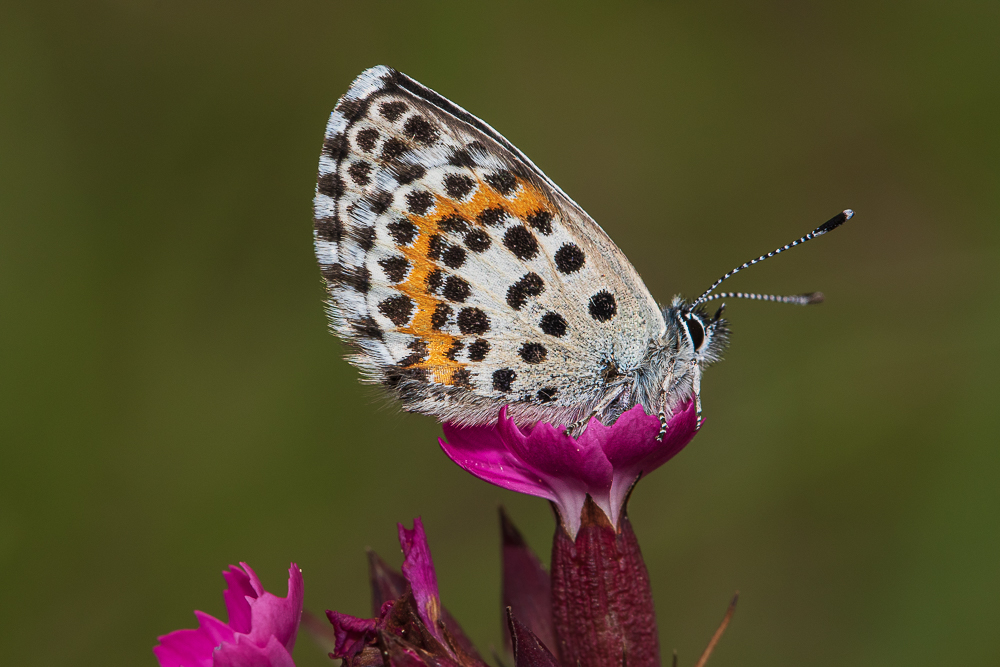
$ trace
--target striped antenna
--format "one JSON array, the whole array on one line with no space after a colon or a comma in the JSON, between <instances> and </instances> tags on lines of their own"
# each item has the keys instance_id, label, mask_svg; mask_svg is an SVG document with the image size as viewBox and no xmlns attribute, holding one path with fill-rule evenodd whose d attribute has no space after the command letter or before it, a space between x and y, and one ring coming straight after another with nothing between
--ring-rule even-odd
<instances>
[{"instance_id":1,"label":"striped antenna","mask_svg":"<svg viewBox=\"0 0 1000 667\"><path fill-rule=\"evenodd\" d=\"M853 217L854 211L847 209L838 214L811 232L798 239L775 250L743 264L727 273L716 281L707 291L691 304L693 308L704 302L728 296L806 305L822 301L822 295L818 293L793 296L776 296L739 293L727 293L714 296L709 296L720 284L742 270L831 231L835 229ZM813 300L818 296L818 300Z\"/></svg>"},{"instance_id":2,"label":"striped antenna","mask_svg":"<svg viewBox=\"0 0 1000 667\"><path fill-rule=\"evenodd\" d=\"M815 292L798 295L788 295L784 296L752 293L734 292L724 292L720 293L716 293L703 299L701 303L706 303L714 300L728 298L737 298L775 302L782 303L789 303L797 305L808 305L822 303L825 298L822 292Z\"/></svg>"}]
</instances>

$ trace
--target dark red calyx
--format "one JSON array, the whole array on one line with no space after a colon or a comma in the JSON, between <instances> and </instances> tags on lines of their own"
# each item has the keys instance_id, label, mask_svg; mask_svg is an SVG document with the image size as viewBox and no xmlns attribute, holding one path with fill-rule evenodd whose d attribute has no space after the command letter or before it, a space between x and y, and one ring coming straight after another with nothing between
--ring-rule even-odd
<instances>
[{"instance_id":1,"label":"dark red calyx","mask_svg":"<svg viewBox=\"0 0 1000 667\"><path fill-rule=\"evenodd\" d=\"M559 667L559 662L540 640L531 630L516 619L510 607L507 607L506 612L508 631L512 641L512 651L515 662L515 667Z\"/></svg>"},{"instance_id":2,"label":"dark red calyx","mask_svg":"<svg viewBox=\"0 0 1000 667\"><path fill-rule=\"evenodd\" d=\"M507 516L504 510L500 507L500 516L502 543L502 603L505 610L509 608L517 619L522 623L546 646L555 651L556 646L552 618L551 584L549 575L534 552L527 545L522 535ZM505 619L504 628L506 649L511 650L510 622Z\"/></svg>"},{"instance_id":3,"label":"dark red calyx","mask_svg":"<svg viewBox=\"0 0 1000 667\"><path fill-rule=\"evenodd\" d=\"M560 662L565 667L660 667L660 661L655 614L649 578L636 537L624 511L617 531L604 512L588 497L583 508L581 526L574 541L561 523L557 526L552 551L552 612Z\"/></svg>"}]
</instances>

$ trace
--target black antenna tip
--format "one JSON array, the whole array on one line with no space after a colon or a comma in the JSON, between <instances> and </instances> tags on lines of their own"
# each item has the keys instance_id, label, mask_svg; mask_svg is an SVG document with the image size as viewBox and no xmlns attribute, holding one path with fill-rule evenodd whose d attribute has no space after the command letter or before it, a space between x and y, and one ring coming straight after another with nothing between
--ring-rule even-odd
<instances>
[{"instance_id":1,"label":"black antenna tip","mask_svg":"<svg viewBox=\"0 0 1000 667\"><path fill-rule=\"evenodd\" d=\"M804 305L809 305L821 303L825 301L825 295L821 292L814 292L801 295L805 300Z\"/></svg>"},{"instance_id":2,"label":"black antenna tip","mask_svg":"<svg viewBox=\"0 0 1000 667\"><path fill-rule=\"evenodd\" d=\"M854 211L850 209L846 209L829 220L822 225L813 232L813 235L816 236L824 234L835 229L850 219L854 216Z\"/></svg>"}]
</instances>

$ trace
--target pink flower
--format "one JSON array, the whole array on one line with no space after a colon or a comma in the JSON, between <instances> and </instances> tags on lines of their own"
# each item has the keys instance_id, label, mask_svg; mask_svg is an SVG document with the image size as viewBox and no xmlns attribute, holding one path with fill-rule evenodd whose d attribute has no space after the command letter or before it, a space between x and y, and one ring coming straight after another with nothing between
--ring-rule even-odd
<instances>
[{"instance_id":1,"label":"pink flower","mask_svg":"<svg viewBox=\"0 0 1000 667\"><path fill-rule=\"evenodd\" d=\"M648 474L681 451L697 432L699 424L695 403L691 401L682 407L669 421L663 438L658 440L660 425L657 416L648 416L639 404L622 414L612 426L605 426L594 417L578 439L567 435L564 428L542 423L522 429L507 417L506 407L501 410L497 425L462 427L444 424L445 438L438 441L446 454L463 469L484 480L510 490L546 498L554 503L570 536L575 537L580 527L583 508L588 494L615 526L619 525L623 506L629 490L641 475Z\"/></svg>"},{"instance_id":2,"label":"pink flower","mask_svg":"<svg viewBox=\"0 0 1000 667\"><path fill-rule=\"evenodd\" d=\"M198 628L175 631L158 638L160 643L152 650L162 667L295 667L291 656L302 612L303 598L303 585L301 571L294 563L290 565L287 597L281 598L265 591L258 577L246 563L241 563L240 567L232 566L222 573L229 587L223 593L230 622L226 623L200 611L193 612L200 623Z\"/></svg>"}]
</instances>

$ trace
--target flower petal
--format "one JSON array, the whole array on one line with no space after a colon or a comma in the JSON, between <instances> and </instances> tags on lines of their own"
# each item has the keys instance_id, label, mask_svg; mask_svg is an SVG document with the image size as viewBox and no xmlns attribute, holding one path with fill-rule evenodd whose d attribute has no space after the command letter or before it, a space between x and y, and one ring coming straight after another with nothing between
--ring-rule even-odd
<instances>
[{"instance_id":1,"label":"flower petal","mask_svg":"<svg viewBox=\"0 0 1000 667\"><path fill-rule=\"evenodd\" d=\"M251 578L245 571L234 565L230 565L228 570L223 571L223 576L227 584L227 589L222 593L227 609L230 627L235 631L241 633L248 633L251 628L251 612L247 597L257 598L261 589L255 589L251 582ZM261 584L254 573L253 578L257 586Z\"/></svg>"},{"instance_id":2,"label":"flower petal","mask_svg":"<svg viewBox=\"0 0 1000 667\"><path fill-rule=\"evenodd\" d=\"M251 611L251 629L248 635L251 641L258 646L266 646L271 636L275 636L290 654L293 650L302 613L303 601L303 583L301 571L294 563L290 564L287 597L279 597L263 590L258 579L248 565L240 563L250 576L251 582L260 593L256 599L248 598Z\"/></svg>"},{"instance_id":3,"label":"flower petal","mask_svg":"<svg viewBox=\"0 0 1000 667\"><path fill-rule=\"evenodd\" d=\"M674 414L668 422L666 431L662 440L656 440L660 426L658 417L647 415L639 404L622 414L613 427L614 433L603 445L606 454L614 469L614 477L610 490L609 505L611 509L610 517L614 525L618 525L621 511L630 488L639 476L648 474L665 463L681 451L691 440L700 428L695 401L689 401L682 409Z\"/></svg>"},{"instance_id":4,"label":"flower petal","mask_svg":"<svg viewBox=\"0 0 1000 667\"><path fill-rule=\"evenodd\" d=\"M445 423L443 427L445 438L439 440L439 444L450 459L468 472L492 484L517 492L541 497L555 501L556 495L536 471L532 470L508 450L495 425L463 427Z\"/></svg>"},{"instance_id":5,"label":"flower petal","mask_svg":"<svg viewBox=\"0 0 1000 667\"><path fill-rule=\"evenodd\" d=\"M236 644L223 644L213 655L212 667L295 667L292 657L284 645L274 636L270 637L266 645L262 647L255 645L245 634L237 637Z\"/></svg>"},{"instance_id":6,"label":"flower petal","mask_svg":"<svg viewBox=\"0 0 1000 667\"><path fill-rule=\"evenodd\" d=\"M159 644L152 649L162 667L211 667L213 650L222 643L234 641L235 634L227 624L203 612L194 611L199 623L199 628L178 630L158 638Z\"/></svg>"},{"instance_id":7,"label":"flower petal","mask_svg":"<svg viewBox=\"0 0 1000 667\"><path fill-rule=\"evenodd\" d=\"M335 658L351 658L363 649L370 638L374 637L377 624L377 619L362 619L338 612L327 610L326 615L334 629L336 645L333 654Z\"/></svg>"},{"instance_id":8,"label":"flower petal","mask_svg":"<svg viewBox=\"0 0 1000 667\"><path fill-rule=\"evenodd\" d=\"M497 427L508 449L521 460L545 476L560 479L572 479L588 489L611 485L612 467L602 449L602 439L586 435L595 426L608 430L594 418L578 440L566 434L565 430L543 422L537 424L525 434L507 415L506 407L501 410Z\"/></svg>"}]
</instances>

